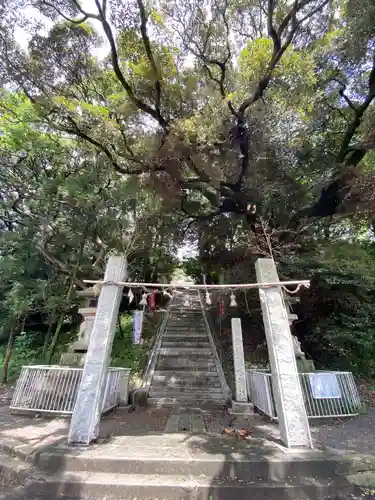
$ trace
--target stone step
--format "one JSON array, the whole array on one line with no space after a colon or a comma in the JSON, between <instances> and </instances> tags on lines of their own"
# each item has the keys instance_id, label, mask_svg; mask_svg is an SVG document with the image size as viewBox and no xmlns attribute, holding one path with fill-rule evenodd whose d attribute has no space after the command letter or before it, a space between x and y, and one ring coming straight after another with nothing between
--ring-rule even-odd
<instances>
[{"instance_id":1,"label":"stone step","mask_svg":"<svg viewBox=\"0 0 375 500\"><path fill-rule=\"evenodd\" d=\"M179 323L187 322L191 322L198 321L204 323L204 318L200 311L198 314L178 314L174 313L170 315L169 314L168 322L181 322Z\"/></svg>"},{"instance_id":2,"label":"stone step","mask_svg":"<svg viewBox=\"0 0 375 500\"><path fill-rule=\"evenodd\" d=\"M178 357L183 356L189 356L189 359L191 359L192 355L199 357L205 357L209 356L213 354L211 348L206 348L186 347L182 348L176 347L161 347L160 352L160 356L174 356Z\"/></svg>"},{"instance_id":3,"label":"stone step","mask_svg":"<svg viewBox=\"0 0 375 500\"><path fill-rule=\"evenodd\" d=\"M203 378L202 380L196 379L190 380L166 381L152 380L151 387L159 390L168 389L179 390L182 392L185 390L200 390L204 389L208 392L216 390L216 389L221 390L221 387L219 377L210 379L208 378Z\"/></svg>"},{"instance_id":4,"label":"stone step","mask_svg":"<svg viewBox=\"0 0 375 500\"><path fill-rule=\"evenodd\" d=\"M209 349L194 348L174 349L171 353L169 348L161 350L159 359L169 359L173 361L174 359L178 360L182 357L191 361L195 360L200 361L208 359L213 359L213 350Z\"/></svg>"},{"instance_id":5,"label":"stone step","mask_svg":"<svg viewBox=\"0 0 375 500\"><path fill-rule=\"evenodd\" d=\"M205 325L197 324L186 324L185 322L182 324L167 324L166 331L171 332L180 332L189 333L193 332L198 333L205 333Z\"/></svg>"},{"instance_id":6,"label":"stone step","mask_svg":"<svg viewBox=\"0 0 375 500\"><path fill-rule=\"evenodd\" d=\"M171 329L167 328L164 333L163 336L171 336L192 337L197 337L208 338L208 335L205 330L201 329L192 328L188 330L186 329L181 328Z\"/></svg>"},{"instance_id":7,"label":"stone step","mask_svg":"<svg viewBox=\"0 0 375 500\"><path fill-rule=\"evenodd\" d=\"M289 479L296 480L301 477L314 477L324 479L350 474L362 464L360 459L357 464L351 457L338 456L319 451L300 452L291 450L288 454L272 445L265 446L266 441L258 440L253 445L251 441L239 442L223 436L209 436L210 455L206 452L207 436L196 436L193 441L196 453L190 455L186 452L189 448L185 435L181 433L173 434L164 433L159 435L123 436L115 438L112 443L104 444L94 449L64 446L57 448L47 448L35 457L35 465L44 472L53 473L63 470L69 472L88 470L93 473L107 473L177 475L201 475L213 478L221 476L224 469L228 480L236 478L240 480L256 481L285 480ZM232 453L232 446L237 447L237 452Z\"/></svg>"},{"instance_id":8,"label":"stone step","mask_svg":"<svg viewBox=\"0 0 375 500\"><path fill-rule=\"evenodd\" d=\"M165 332L163 335L162 339L169 342L172 341L178 341L176 342L183 341L181 342L187 341L191 342L198 341L196 342L208 341L208 337L207 334L203 334L193 333L182 334L179 332L175 333Z\"/></svg>"},{"instance_id":9,"label":"stone step","mask_svg":"<svg viewBox=\"0 0 375 500\"><path fill-rule=\"evenodd\" d=\"M183 405L189 408L199 408L203 406L218 406L223 407L227 402L224 396L216 396L214 395L209 397L184 395L178 395L178 397L151 397L147 399L147 405L153 407L159 408L168 407L173 407L179 405Z\"/></svg>"},{"instance_id":10,"label":"stone step","mask_svg":"<svg viewBox=\"0 0 375 500\"><path fill-rule=\"evenodd\" d=\"M223 500L247 500L251 499L264 500L321 500L332 494L336 494L338 490L337 482L333 485L326 481L319 481L309 476L305 479L300 479L298 484L282 481L263 482L239 481L235 479L231 481L224 477L217 478L197 476L173 475L128 474L98 473L93 474L85 471L74 471L74 473L64 472L51 476L42 475L29 478L26 487L27 495L40 495L44 498L55 498L59 495L72 495L79 491L79 498L85 497L118 499L125 500L147 500L152 499L175 500L185 500L189 499L210 500L218 499ZM353 487L346 486L345 491L353 492ZM342 483L341 493L345 489Z\"/></svg>"},{"instance_id":11,"label":"stone step","mask_svg":"<svg viewBox=\"0 0 375 500\"><path fill-rule=\"evenodd\" d=\"M194 370L195 365L198 369L207 364L210 366L215 363L212 353L203 355L194 354L190 354L186 354L174 355L160 355L157 365L157 369L159 369L159 365L177 366L176 367L185 365L185 366L194 367L188 370Z\"/></svg>"},{"instance_id":12,"label":"stone step","mask_svg":"<svg viewBox=\"0 0 375 500\"><path fill-rule=\"evenodd\" d=\"M179 332L188 333L205 334L207 335L205 328L203 325L167 325L166 330L168 332L176 333Z\"/></svg>"},{"instance_id":13,"label":"stone step","mask_svg":"<svg viewBox=\"0 0 375 500\"><path fill-rule=\"evenodd\" d=\"M159 358L157 365L157 370L171 370L176 369L194 371L209 371L216 370L216 366L213 358L204 358L198 359L181 358L169 356Z\"/></svg>"},{"instance_id":14,"label":"stone step","mask_svg":"<svg viewBox=\"0 0 375 500\"><path fill-rule=\"evenodd\" d=\"M180 371L175 374L168 371L155 370L152 380L163 382L174 381L183 383L193 381L200 381L210 383L215 379L219 380L217 372L197 370L199 371L190 370Z\"/></svg>"},{"instance_id":15,"label":"stone step","mask_svg":"<svg viewBox=\"0 0 375 500\"><path fill-rule=\"evenodd\" d=\"M161 348L177 348L179 349L188 347L201 348L210 349L210 344L207 339L207 342L191 341L187 342L181 341L164 341L163 339Z\"/></svg>"},{"instance_id":16,"label":"stone step","mask_svg":"<svg viewBox=\"0 0 375 500\"><path fill-rule=\"evenodd\" d=\"M187 314L181 313L177 312L175 312L169 315L168 321L174 321L178 322L199 321L203 322L204 318L200 310L196 313L191 314L191 313Z\"/></svg>"},{"instance_id":17,"label":"stone step","mask_svg":"<svg viewBox=\"0 0 375 500\"><path fill-rule=\"evenodd\" d=\"M201 310L193 310L188 312L184 312L183 310L176 309L169 315L169 319L172 319L178 321L200 320L204 320L204 317Z\"/></svg>"},{"instance_id":18,"label":"stone step","mask_svg":"<svg viewBox=\"0 0 375 500\"><path fill-rule=\"evenodd\" d=\"M149 397L158 398L179 398L180 395L189 396L193 398L206 398L210 399L212 397L216 398L217 397L223 396L222 388L218 387L211 388L205 387L199 387L194 386L188 387L187 386L178 388L174 387L156 387L152 385L149 392Z\"/></svg>"},{"instance_id":19,"label":"stone step","mask_svg":"<svg viewBox=\"0 0 375 500\"><path fill-rule=\"evenodd\" d=\"M195 323L200 323L204 324L204 320L202 314L200 313L198 314L170 314L168 319L168 323L182 324Z\"/></svg>"},{"instance_id":20,"label":"stone step","mask_svg":"<svg viewBox=\"0 0 375 500\"><path fill-rule=\"evenodd\" d=\"M181 343L181 347L187 347L204 346L206 349L211 347L211 345L208 340L209 339L202 339L200 340L195 338L191 340L190 339L185 337L185 338L178 337L179 340L173 339L173 337L162 338L162 346L166 343L168 348L170 343L172 345L180 345Z\"/></svg>"}]
</instances>

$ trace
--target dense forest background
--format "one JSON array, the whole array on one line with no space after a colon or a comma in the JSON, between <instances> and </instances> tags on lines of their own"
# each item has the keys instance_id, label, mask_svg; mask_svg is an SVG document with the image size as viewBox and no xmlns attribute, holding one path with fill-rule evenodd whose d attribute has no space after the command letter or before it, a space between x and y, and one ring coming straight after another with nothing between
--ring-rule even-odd
<instances>
[{"instance_id":1,"label":"dense forest background","mask_svg":"<svg viewBox=\"0 0 375 500\"><path fill-rule=\"evenodd\" d=\"M23 363L56 362L80 324L76 291L84 289L83 279L101 279L108 254L125 253L129 262L129 275L133 281L168 280L181 270L199 281L202 274L224 275L227 283L255 282L254 263L258 257L274 257L282 279L311 279L311 288L302 292L294 308L300 319L292 326L306 352L319 366L349 369L358 374L372 375L375 365L375 3L371 0L87 0L12 0L0 3L0 288L0 360L3 381L14 379ZM257 295L238 293L238 311L243 320L248 360L253 360L264 339ZM131 347L131 325L124 300L113 360L138 370L146 348ZM221 346L231 345L227 324L231 311L226 306L221 333ZM176 255L191 248L195 252L181 263Z\"/></svg>"}]
</instances>

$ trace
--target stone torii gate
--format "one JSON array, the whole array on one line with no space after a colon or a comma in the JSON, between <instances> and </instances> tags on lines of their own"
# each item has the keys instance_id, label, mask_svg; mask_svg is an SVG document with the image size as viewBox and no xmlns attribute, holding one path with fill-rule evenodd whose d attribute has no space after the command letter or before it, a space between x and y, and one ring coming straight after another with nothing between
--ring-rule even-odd
<instances>
[{"instance_id":1,"label":"stone torii gate","mask_svg":"<svg viewBox=\"0 0 375 500\"><path fill-rule=\"evenodd\" d=\"M273 382L275 401L279 422L281 438L286 446L292 448L311 448L312 444L309 426L295 358L287 311L284 302L275 264L272 259L257 259L256 266L257 284L247 285L185 285L189 288L205 289L210 288L259 288L259 292L269 354ZM109 362L123 288L126 284L126 258L121 256L111 256L108 261L105 274L98 301L96 314L87 352L80 386L71 422L68 441L72 443L88 444L98 438L102 403ZM292 281L282 283L289 285L309 282ZM172 287L167 284L158 284L159 287Z\"/></svg>"}]
</instances>

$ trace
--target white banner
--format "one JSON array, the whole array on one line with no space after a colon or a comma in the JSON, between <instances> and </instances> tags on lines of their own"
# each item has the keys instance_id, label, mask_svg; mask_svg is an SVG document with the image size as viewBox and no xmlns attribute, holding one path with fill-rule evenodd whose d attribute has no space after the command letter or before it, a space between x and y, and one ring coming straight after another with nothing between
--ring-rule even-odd
<instances>
[{"instance_id":1,"label":"white banner","mask_svg":"<svg viewBox=\"0 0 375 500\"><path fill-rule=\"evenodd\" d=\"M133 311L133 345L140 344L141 342L142 331L143 319L143 310L137 310Z\"/></svg>"}]
</instances>

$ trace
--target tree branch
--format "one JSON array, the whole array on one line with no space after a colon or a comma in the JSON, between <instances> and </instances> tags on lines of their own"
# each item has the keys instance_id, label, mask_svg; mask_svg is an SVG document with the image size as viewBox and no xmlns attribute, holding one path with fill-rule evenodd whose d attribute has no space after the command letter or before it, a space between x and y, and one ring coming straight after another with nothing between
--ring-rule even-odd
<instances>
[{"instance_id":1,"label":"tree branch","mask_svg":"<svg viewBox=\"0 0 375 500\"><path fill-rule=\"evenodd\" d=\"M73 19L66 16L65 15L56 5L49 2L45 0L43 0L43 4L49 7L54 9L62 18L69 22L73 24L80 24L86 21L89 17L89 15L85 13L81 19ZM34 4L35 7L38 4ZM83 13L82 10L81 13Z\"/></svg>"},{"instance_id":2,"label":"tree branch","mask_svg":"<svg viewBox=\"0 0 375 500\"><path fill-rule=\"evenodd\" d=\"M294 6L288 13L281 22L277 31L277 34L280 40L283 35L289 24L289 23L293 16L296 9L299 10L303 9L306 6L310 3L311 3L315 0L304 0L298 3L298 0L297 1Z\"/></svg>"},{"instance_id":3,"label":"tree branch","mask_svg":"<svg viewBox=\"0 0 375 500\"><path fill-rule=\"evenodd\" d=\"M73 130L64 127L64 131L72 133L77 136L83 139L93 145L99 150L105 153L107 157L116 171L122 174L127 174L128 172L119 165L107 147L103 143L96 140L89 136L79 128L78 124L74 120L71 116L68 116L67 119L73 125Z\"/></svg>"},{"instance_id":4,"label":"tree branch","mask_svg":"<svg viewBox=\"0 0 375 500\"><path fill-rule=\"evenodd\" d=\"M301 19L297 21L297 13L305 6L312 2L312 0L294 1L294 5L280 25L276 32L272 22L273 18L274 0L269 0L268 5L268 24L269 34L273 41L274 47L272 55L264 75L258 82L252 95L243 101L239 109L238 114L243 115L250 106L263 97L264 92L270 83L274 70L285 52L290 45L300 25L308 19L313 16L327 4L330 0L324 0L317 7L307 14ZM281 38L284 32L290 26L289 33L285 41L281 45Z\"/></svg>"},{"instance_id":5,"label":"tree branch","mask_svg":"<svg viewBox=\"0 0 375 500\"><path fill-rule=\"evenodd\" d=\"M155 60L147 30L147 17L144 5L142 0L137 0L138 5L140 13L141 23L140 29L146 53L154 74L155 82L155 108L158 118L159 123L161 122L165 122L161 114L160 106L161 102L161 77L160 72Z\"/></svg>"},{"instance_id":6,"label":"tree branch","mask_svg":"<svg viewBox=\"0 0 375 500\"><path fill-rule=\"evenodd\" d=\"M79 279L72 275L72 271L61 261L49 252L49 251L46 247L46 242L44 237L40 243L39 241L36 245L37 249L41 252L45 259L56 268L60 270L66 274L72 276L73 281L78 286L82 289L87 288L85 284Z\"/></svg>"},{"instance_id":7,"label":"tree branch","mask_svg":"<svg viewBox=\"0 0 375 500\"><path fill-rule=\"evenodd\" d=\"M343 163L345 159L350 151L349 147L350 143L362 121L363 116L375 97L375 54L374 52L372 67L369 78L368 85L368 93L365 99L361 105L353 107L352 108L355 113L353 120L349 123L338 154L336 160L339 163ZM363 155L359 154L350 155L346 163L351 166L356 166L366 153L366 150L362 150Z\"/></svg>"},{"instance_id":8,"label":"tree branch","mask_svg":"<svg viewBox=\"0 0 375 500\"><path fill-rule=\"evenodd\" d=\"M72 124L73 129L66 127L57 127L54 125L55 128L59 128L63 131L74 135L82 139L91 144L104 153L107 157L113 166L115 171L123 175L140 175L149 172L165 171L164 167L162 166L155 168L145 168L146 166L135 169L134 168L126 169L119 165L110 151L105 145L95 139L94 139L81 130L71 116L67 118Z\"/></svg>"},{"instance_id":9,"label":"tree branch","mask_svg":"<svg viewBox=\"0 0 375 500\"><path fill-rule=\"evenodd\" d=\"M273 18L275 2L274 0L268 0L267 27L268 25L268 34L273 41L274 47L274 55L275 55L280 51L281 47L280 39L274 27L273 22Z\"/></svg>"},{"instance_id":10,"label":"tree branch","mask_svg":"<svg viewBox=\"0 0 375 500\"><path fill-rule=\"evenodd\" d=\"M186 208L184 203L187 198L187 194L181 198L181 206L180 208L182 212L190 218L194 219L193 220L189 222L188 227L193 223L197 221L209 220L217 216L222 214L223 212L219 207L219 209L208 214L196 215L190 214Z\"/></svg>"},{"instance_id":11,"label":"tree branch","mask_svg":"<svg viewBox=\"0 0 375 500\"><path fill-rule=\"evenodd\" d=\"M136 107L156 120L163 129L168 129L168 122L162 117L161 117L157 111L136 96L131 86L124 76L121 70L115 41L110 25L106 18L106 11L100 4L99 0L95 0L95 3L98 9L99 15L97 15L85 12L79 4L77 0L72 0L81 13L88 18L92 18L100 21L110 46L111 59L113 68L117 78L125 90L130 100ZM103 7L107 6L106 5L105 1Z\"/></svg>"}]
</instances>

